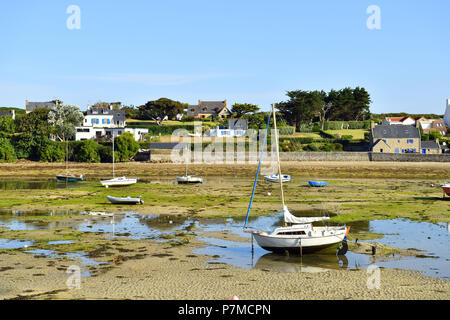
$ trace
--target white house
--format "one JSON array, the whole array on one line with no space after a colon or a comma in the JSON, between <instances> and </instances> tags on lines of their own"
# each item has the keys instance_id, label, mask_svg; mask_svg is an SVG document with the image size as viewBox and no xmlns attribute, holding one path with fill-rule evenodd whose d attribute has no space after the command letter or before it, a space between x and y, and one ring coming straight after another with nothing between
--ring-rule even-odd
<instances>
[{"instance_id":1,"label":"white house","mask_svg":"<svg viewBox=\"0 0 450 320\"><path fill-rule=\"evenodd\" d=\"M405 117L387 117L383 120L382 125L410 125L415 126L416 122L415 119L409 116Z\"/></svg>"},{"instance_id":2,"label":"white house","mask_svg":"<svg viewBox=\"0 0 450 320\"><path fill-rule=\"evenodd\" d=\"M126 117L124 112L115 110L114 111L111 106L106 108L102 107L89 107L84 117L83 123L83 127L77 127L76 130L75 140L100 139L102 138L111 139L113 135L116 137L126 132L130 132L137 141L141 140L145 134L148 134L148 129L136 128L126 128Z\"/></svg>"}]
</instances>

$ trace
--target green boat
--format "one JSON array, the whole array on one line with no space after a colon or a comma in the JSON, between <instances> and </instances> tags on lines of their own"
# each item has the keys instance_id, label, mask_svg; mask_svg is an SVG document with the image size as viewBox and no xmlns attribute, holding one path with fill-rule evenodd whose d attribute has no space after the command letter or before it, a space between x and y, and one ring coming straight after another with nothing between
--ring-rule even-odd
<instances>
[{"instance_id":1,"label":"green boat","mask_svg":"<svg viewBox=\"0 0 450 320\"><path fill-rule=\"evenodd\" d=\"M82 175L77 176L75 175L57 175L56 178L58 182L73 182L84 181L85 179L86 178Z\"/></svg>"}]
</instances>

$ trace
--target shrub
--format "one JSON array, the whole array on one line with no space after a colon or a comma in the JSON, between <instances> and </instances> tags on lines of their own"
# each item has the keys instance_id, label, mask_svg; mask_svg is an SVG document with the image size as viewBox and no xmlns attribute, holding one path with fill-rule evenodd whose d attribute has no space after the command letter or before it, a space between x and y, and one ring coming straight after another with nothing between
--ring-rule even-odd
<instances>
[{"instance_id":1,"label":"shrub","mask_svg":"<svg viewBox=\"0 0 450 320\"><path fill-rule=\"evenodd\" d=\"M121 135L115 139L115 161L129 161L136 154L139 149L139 143L135 141L135 140L132 134L128 132L126 132ZM117 158L116 156L117 153Z\"/></svg>"},{"instance_id":2,"label":"shrub","mask_svg":"<svg viewBox=\"0 0 450 320\"><path fill-rule=\"evenodd\" d=\"M0 116L0 131L8 133L14 133L15 129L15 121L10 116L4 115L5 116Z\"/></svg>"},{"instance_id":3,"label":"shrub","mask_svg":"<svg viewBox=\"0 0 450 320\"><path fill-rule=\"evenodd\" d=\"M17 159L15 153L14 147L11 144L9 139L5 138L0 138L0 162L12 162L16 160Z\"/></svg>"},{"instance_id":4,"label":"shrub","mask_svg":"<svg viewBox=\"0 0 450 320\"><path fill-rule=\"evenodd\" d=\"M55 142L51 140L45 136L41 136L36 139L36 144L34 149L34 155L38 161L47 162L60 162L65 160L65 153L64 149L63 144Z\"/></svg>"},{"instance_id":5,"label":"shrub","mask_svg":"<svg viewBox=\"0 0 450 320\"><path fill-rule=\"evenodd\" d=\"M341 139L344 140L345 140L349 141L353 139L353 136L351 135L342 135Z\"/></svg>"},{"instance_id":6,"label":"shrub","mask_svg":"<svg viewBox=\"0 0 450 320\"><path fill-rule=\"evenodd\" d=\"M284 127L280 127L279 130L279 134L282 135L293 135L295 132L295 127L291 126L286 126Z\"/></svg>"},{"instance_id":7,"label":"shrub","mask_svg":"<svg viewBox=\"0 0 450 320\"><path fill-rule=\"evenodd\" d=\"M96 163L100 162L100 156L98 151L99 147L99 144L93 140L89 139L90 140L84 140L77 151L74 155L75 161L79 162Z\"/></svg>"},{"instance_id":8,"label":"shrub","mask_svg":"<svg viewBox=\"0 0 450 320\"><path fill-rule=\"evenodd\" d=\"M17 158L21 159L25 158L26 159L30 159L35 158L33 154L36 143L34 137L31 133L23 133L25 134L16 135L12 137L11 142L15 150L15 154Z\"/></svg>"}]
</instances>

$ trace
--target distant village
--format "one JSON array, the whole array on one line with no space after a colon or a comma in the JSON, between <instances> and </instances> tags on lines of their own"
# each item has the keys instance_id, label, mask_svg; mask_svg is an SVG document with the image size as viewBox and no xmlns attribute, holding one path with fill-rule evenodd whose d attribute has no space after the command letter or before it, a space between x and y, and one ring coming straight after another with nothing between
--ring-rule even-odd
<instances>
[{"instance_id":1,"label":"distant village","mask_svg":"<svg viewBox=\"0 0 450 320\"><path fill-rule=\"evenodd\" d=\"M449 134L450 114L450 99L447 99L444 117L430 119L423 116L386 116L380 122L369 119L349 121L319 121L302 124L298 127L289 124L289 119L280 119L280 150L286 152L337 152L352 151L400 154L441 154L450 153L447 139ZM258 112L258 107L236 114L237 108L228 106L226 100L214 101L205 101L199 100L197 105L185 105L176 112L162 117L154 117L154 121L133 119L135 109L124 107L119 103L101 103L88 107L83 113L83 119L79 125L74 127L74 134L68 139L74 141L108 141L125 133L129 134L140 144L139 151L164 148L171 149L176 145L167 138L177 129L183 128L189 131L189 136L199 136L211 138L232 137L245 137L249 129L260 129L265 125L264 112ZM44 102L33 102L26 100L24 111L25 116L40 109L53 110L64 103L59 100ZM5 117L16 119L18 108L0 108L0 118ZM195 132L193 121L200 121L206 125L201 132Z\"/></svg>"}]
</instances>

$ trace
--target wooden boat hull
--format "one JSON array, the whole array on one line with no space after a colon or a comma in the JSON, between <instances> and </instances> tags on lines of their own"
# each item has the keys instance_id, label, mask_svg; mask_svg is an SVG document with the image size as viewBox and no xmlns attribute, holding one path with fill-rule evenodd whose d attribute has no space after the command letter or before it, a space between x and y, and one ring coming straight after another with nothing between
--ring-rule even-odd
<instances>
[{"instance_id":1,"label":"wooden boat hull","mask_svg":"<svg viewBox=\"0 0 450 320\"><path fill-rule=\"evenodd\" d=\"M328 185L328 183L324 181L308 181L308 184L313 187L323 187Z\"/></svg>"},{"instance_id":2,"label":"wooden boat hull","mask_svg":"<svg viewBox=\"0 0 450 320\"><path fill-rule=\"evenodd\" d=\"M107 196L107 199L113 204L142 204L144 203L141 199L140 197L136 198L128 197L117 197Z\"/></svg>"}]
</instances>

